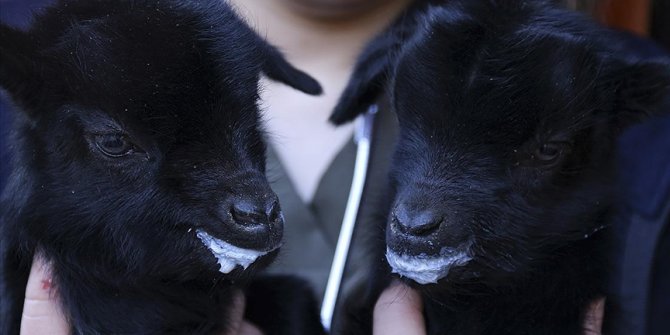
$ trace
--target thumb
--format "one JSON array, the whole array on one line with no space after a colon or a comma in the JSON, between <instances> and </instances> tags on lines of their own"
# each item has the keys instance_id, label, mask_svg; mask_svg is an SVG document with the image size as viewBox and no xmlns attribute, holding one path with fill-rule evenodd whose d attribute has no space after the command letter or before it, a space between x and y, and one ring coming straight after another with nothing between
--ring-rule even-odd
<instances>
[{"instance_id":1,"label":"thumb","mask_svg":"<svg viewBox=\"0 0 670 335\"><path fill-rule=\"evenodd\" d=\"M246 299L244 295L241 291L237 290L232 293L233 295L233 299L232 310L229 321L230 323L228 331L225 335L263 335L263 333L255 326L248 322L243 319L246 305Z\"/></svg>"},{"instance_id":2,"label":"thumb","mask_svg":"<svg viewBox=\"0 0 670 335\"><path fill-rule=\"evenodd\" d=\"M56 299L55 292L52 286L51 273L51 269L40 256L35 256L31 269L28 281L26 288L24 305L21 322L21 335L68 335L70 330L65 317L61 310L60 305Z\"/></svg>"},{"instance_id":3,"label":"thumb","mask_svg":"<svg viewBox=\"0 0 670 335\"><path fill-rule=\"evenodd\" d=\"M602 334L602 327L604 315L605 303L605 298L600 298L590 304L587 310L584 322L584 335L598 335Z\"/></svg>"},{"instance_id":4,"label":"thumb","mask_svg":"<svg viewBox=\"0 0 670 335\"><path fill-rule=\"evenodd\" d=\"M393 281L389 287L382 293L374 308L373 317L373 334L394 335L426 335L425 322L423 318L423 306L420 294L414 290L397 281Z\"/></svg>"}]
</instances>

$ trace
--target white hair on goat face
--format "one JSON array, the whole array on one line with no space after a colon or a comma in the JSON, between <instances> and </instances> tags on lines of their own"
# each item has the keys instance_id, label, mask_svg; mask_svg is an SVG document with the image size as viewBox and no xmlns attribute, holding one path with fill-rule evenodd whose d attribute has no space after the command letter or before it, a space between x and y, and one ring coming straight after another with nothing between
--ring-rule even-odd
<instances>
[{"instance_id":1,"label":"white hair on goat face","mask_svg":"<svg viewBox=\"0 0 670 335\"><path fill-rule=\"evenodd\" d=\"M213 237L202 230L197 230L196 235L202 242L212 253L217 259L220 266L219 270L221 273L228 274L238 265L245 269L246 269L260 257L266 255L268 252L246 249L238 247L219 239Z\"/></svg>"},{"instance_id":2,"label":"white hair on goat face","mask_svg":"<svg viewBox=\"0 0 670 335\"><path fill-rule=\"evenodd\" d=\"M387 247L386 257L392 269L392 272L411 279L420 284L424 284L437 283L437 281L447 276L452 267L464 265L472 259L466 250L459 250L444 248L439 256L432 256L422 255L414 256L398 254L391 249Z\"/></svg>"}]
</instances>

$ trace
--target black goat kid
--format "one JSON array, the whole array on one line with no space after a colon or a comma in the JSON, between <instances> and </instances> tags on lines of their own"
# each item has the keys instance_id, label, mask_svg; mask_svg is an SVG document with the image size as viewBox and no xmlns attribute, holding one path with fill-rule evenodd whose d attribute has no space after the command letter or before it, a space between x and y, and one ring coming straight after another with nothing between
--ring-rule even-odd
<instances>
[{"instance_id":1,"label":"black goat kid","mask_svg":"<svg viewBox=\"0 0 670 335\"><path fill-rule=\"evenodd\" d=\"M401 132L392 166L393 200L378 238L386 243L377 247L375 259L387 262L375 265L370 295L363 305L355 303L360 297L347 300L350 321L343 334L370 334L372 306L393 271L422 293L429 334L581 334L584 311L589 302L604 295L608 269L608 228L613 207L614 150L616 138L624 127L659 111L660 104L670 87L670 68L667 60L645 61L630 59L618 48L618 37L576 14L542 1L448 1L414 18L404 17L393 31L376 39L365 55L380 55L373 49L402 44L400 49L374 60L362 59L358 69L332 120L350 120L372 94L368 85L383 76L381 68L391 73L388 87L392 108L396 111Z\"/></svg>"},{"instance_id":2,"label":"black goat kid","mask_svg":"<svg viewBox=\"0 0 670 335\"><path fill-rule=\"evenodd\" d=\"M219 334L225 331L232 289L245 287L255 269L271 261L281 244L283 221L279 205L264 176L265 151L259 119L258 90L260 72L309 94L319 94L321 88L313 79L289 65L278 51L261 40L223 1L129 1L76 0L59 2L38 16L27 33L0 25L0 83L18 107L13 137L15 156L13 173L2 199L0 326L1 334L17 334L28 272L35 252L42 254L53 264L54 281L74 334ZM307 298L277 304L267 301L293 294L310 297L302 283L291 278L257 284L249 302L252 322L276 327L265 331L275 334L296 334L296 328L313 335L321 332L314 300ZM258 312L267 306L272 311Z\"/></svg>"}]
</instances>

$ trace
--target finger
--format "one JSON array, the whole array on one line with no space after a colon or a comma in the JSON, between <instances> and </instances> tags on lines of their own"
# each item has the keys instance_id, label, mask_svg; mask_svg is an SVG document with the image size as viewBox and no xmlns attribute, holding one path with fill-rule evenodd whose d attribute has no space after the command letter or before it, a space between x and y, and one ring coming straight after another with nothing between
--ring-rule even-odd
<instances>
[{"instance_id":1,"label":"finger","mask_svg":"<svg viewBox=\"0 0 670 335\"><path fill-rule=\"evenodd\" d=\"M230 314L228 318L229 324L227 331L224 335L239 335L241 330L246 303L246 299L243 293L236 289L233 293L232 307L231 305Z\"/></svg>"},{"instance_id":2,"label":"finger","mask_svg":"<svg viewBox=\"0 0 670 335\"><path fill-rule=\"evenodd\" d=\"M256 327L250 323L244 320L244 314L246 306L246 299L244 295L241 291L237 290L233 293L233 300L231 308L231 312L229 319L230 324L226 333L226 335L263 335L263 333Z\"/></svg>"},{"instance_id":3,"label":"finger","mask_svg":"<svg viewBox=\"0 0 670 335\"><path fill-rule=\"evenodd\" d=\"M425 322L423 318L423 307L420 295L414 290L398 282L393 282L381 295L375 306L373 316L373 335L426 335Z\"/></svg>"},{"instance_id":4,"label":"finger","mask_svg":"<svg viewBox=\"0 0 670 335\"><path fill-rule=\"evenodd\" d=\"M605 298L601 298L591 303L587 309L584 321L584 335L602 335L602 327L604 315Z\"/></svg>"},{"instance_id":5,"label":"finger","mask_svg":"<svg viewBox=\"0 0 670 335\"><path fill-rule=\"evenodd\" d=\"M21 335L45 334L46 335L68 335L70 330L65 317L61 310L60 305L55 297L55 290L53 290L52 281L49 267L40 256L34 258L26 288L24 305L21 322Z\"/></svg>"}]
</instances>

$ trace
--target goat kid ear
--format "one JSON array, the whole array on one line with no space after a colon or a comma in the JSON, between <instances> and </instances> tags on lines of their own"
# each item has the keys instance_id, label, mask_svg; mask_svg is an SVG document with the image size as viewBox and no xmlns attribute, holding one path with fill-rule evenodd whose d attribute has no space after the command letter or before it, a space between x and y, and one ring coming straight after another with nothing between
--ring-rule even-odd
<instances>
[{"instance_id":1,"label":"goat kid ear","mask_svg":"<svg viewBox=\"0 0 670 335\"><path fill-rule=\"evenodd\" d=\"M320 84L312 77L291 65L285 58L281 52L274 47L266 44L266 57L262 69L263 71L269 78L285 84L298 90L311 95L319 95L323 92Z\"/></svg>"},{"instance_id":2,"label":"goat kid ear","mask_svg":"<svg viewBox=\"0 0 670 335\"><path fill-rule=\"evenodd\" d=\"M339 125L349 122L367 111L370 105L374 104L387 89L402 49L405 44L411 39L425 20L424 15L427 10L432 10L428 2L417 1L395 20L387 30L378 35L368 44L359 57L346 87L339 99L337 104L329 119L332 124Z\"/></svg>"},{"instance_id":3,"label":"goat kid ear","mask_svg":"<svg viewBox=\"0 0 670 335\"><path fill-rule=\"evenodd\" d=\"M392 64L394 63L395 55L392 50L397 41L395 35L388 33L379 36L363 51L356 64L348 83L338 101L329 119L332 124L339 125L352 121L359 115L363 114L384 92L388 83L389 74L392 70Z\"/></svg>"},{"instance_id":4,"label":"goat kid ear","mask_svg":"<svg viewBox=\"0 0 670 335\"><path fill-rule=\"evenodd\" d=\"M666 59L630 61L614 60L609 73L605 75L604 86L606 92L605 97L611 105L610 111L614 113L613 117L624 126L641 120L659 113L668 113L670 110L659 110L665 108L670 108L670 106L661 106L665 103L670 102L670 60Z\"/></svg>"},{"instance_id":5,"label":"goat kid ear","mask_svg":"<svg viewBox=\"0 0 670 335\"><path fill-rule=\"evenodd\" d=\"M22 31L0 23L0 87L6 90L11 98L17 103L24 105L29 104L30 97L36 95L34 84L40 82L37 78L38 71L35 57L36 49L32 40L29 34Z\"/></svg>"}]
</instances>

